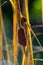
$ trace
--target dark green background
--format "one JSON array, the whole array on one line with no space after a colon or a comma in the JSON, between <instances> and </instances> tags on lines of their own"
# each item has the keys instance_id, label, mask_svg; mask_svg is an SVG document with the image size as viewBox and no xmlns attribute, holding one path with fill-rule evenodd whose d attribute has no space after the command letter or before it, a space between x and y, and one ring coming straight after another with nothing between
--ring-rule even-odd
<instances>
[{"instance_id":1,"label":"dark green background","mask_svg":"<svg viewBox=\"0 0 43 65\"><path fill-rule=\"evenodd\" d=\"M13 34L13 10L12 9L11 3L9 2L9 0L1 0L1 4L3 4L3 2L7 1L7 3L2 6L2 15L3 15L4 25L5 26L6 35L8 43L10 45L9 50L11 50L12 49L12 43L11 43L11 40L12 40L12 34ZM34 25L42 24L42 6L41 6L41 0L29 0L29 6L28 7L29 7L29 19L30 19L30 23L32 27ZM43 59L43 52L36 53L34 54L34 58L40 58ZM33 28L34 31L36 35L36 33L40 32L43 33L43 28ZM37 36L41 43L41 44L43 46L43 35L39 35L39 36ZM37 62L35 61L35 65L43 65L43 61L38 61ZM39 46L36 40L35 40L35 38L33 39L33 46ZM21 53L21 55L19 55L20 56L20 58L18 58L19 60L18 60L19 64L21 65L21 60L19 59L23 57L21 55L22 55L22 52L21 51L19 51ZM6 54L6 50L3 50L4 58L7 59L7 54ZM3 48L5 46L4 38L3 38ZM22 3L22 0L21 0L21 3ZM12 61L14 61L12 60ZM10 40L10 41L9 41ZM11 58L12 59L12 58Z\"/></svg>"}]
</instances>

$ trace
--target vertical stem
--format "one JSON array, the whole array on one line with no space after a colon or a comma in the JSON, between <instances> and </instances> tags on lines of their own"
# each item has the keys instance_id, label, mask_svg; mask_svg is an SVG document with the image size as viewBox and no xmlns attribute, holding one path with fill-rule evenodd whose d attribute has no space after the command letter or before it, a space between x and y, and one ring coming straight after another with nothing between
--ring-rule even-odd
<instances>
[{"instance_id":1,"label":"vertical stem","mask_svg":"<svg viewBox=\"0 0 43 65\"><path fill-rule=\"evenodd\" d=\"M1 12L1 8L0 11L0 60L4 59L3 58L2 47L2 33L1 22L1 17L2 19L1 15L2 17Z\"/></svg>"},{"instance_id":2,"label":"vertical stem","mask_svg":"<svg viewBox=\"0 0 43 65\"><path fill-rule=\"evenodd\" d=\"M17 58L18 54L18 47L17 42L18 44L17 39L17 28L16 27L18 20L19 19L21 14L19 10L19 2L18 4L19 0L8 0L11 2L13 9L13 44L14 54ZM14 57L14 62L16 65L16 61Z\"/></svg>"},{"instance_id":3,"label":"vertical stem","mask_svg":"<svg viewBox=\"0 0 43 65\"><path fill-rule=\"evenodd\" d=\"M6 35L4 26L3 19L1 16L1 25L4 38L6 46L7 56L8 60L8 64L11 65L9 63L10 59L9 50L8 49L8 45Z\"/></svg>"},{"instance_id":4,"label":"vertical stem","mask_svg":"<svg viewBox=\"0 0 43 65\"><path fill-rule=\"evenodd\" d=\"M17 0L12 1L14 0L10 0L11 3L13 7L13 51L14 55L15 56L17 57L18 55L18 47L17 43L18 45L17 36L17 24L19 16L19 15L17 10L19 5L18 4L17 6L18 2ZM14 59L14 64L16 64L17 63L14 56ZM17 16L18 13L18 18Z\"/></svg>"},{"instance_id":5,"label":"vertical stem","mask_svg":"<svg viewBox=\"0 0 43 65\"><path fill-rule=\"evenodd\" d=\"M13 48L14 52L13 52L16 57L18 55L18 51L17 40L17 30L16 25L18 21L17 16L17 5L16 0L9 0L12 6L13 10Z\"/></svg>"},{"instance_id":6,"label":"vertical stem","mask_svg":"<svg viewBox=\"0 0 43 65\"><path fill-rule=\"evenodd\" d=\"M34 65L33 54L32 42L31 34L30 29L31 28L28 28L28 32L29 40L30 47L32 58L32 64L30 65ZM29 17L28 8L28 0L25 0L25 9L27 21L27 23L30 27Z\"/></svg>"},{"instance_id":7,"label":"vertical stem","mask_svg":"<svg viewBox=\"0 0 43 65\"><path fill-rule=\"evenodd\" d=\"M13 14L13 42L14 54L16 57L18 54L18 49L17 42L18 44L17 39L17 30L16 25L18 20L17 19L17 15L15 14Z\"/></svg>"}]
</instances>

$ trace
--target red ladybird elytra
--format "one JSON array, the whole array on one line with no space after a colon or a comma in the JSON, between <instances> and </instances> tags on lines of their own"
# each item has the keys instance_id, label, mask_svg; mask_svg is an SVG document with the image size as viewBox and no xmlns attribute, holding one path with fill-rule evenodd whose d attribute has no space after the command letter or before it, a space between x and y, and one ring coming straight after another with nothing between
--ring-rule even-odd
<instances>
[{"instance_id":1,"label":"red ladybird elytra","mask_svg":"<svg viewBox=\"0 0 43 65\"><path fill-rule=\"evenodd\" d=\"M23 16L21 19L22 22L26 22L27 21L26 17Z\"/></svg>"},{"instance_id":2,"label":"red ladybird elytra","mask_svg":"<svg viewBox=\"0 0 43 65\"><path fill-rule=\"evenodd\" d=\"M27 42L26 37L24 31L24 30L21 26L18 30L18 40L19 44L23 46L24 48L26 45L26 40Z\"/></svg>"}]
</instances>

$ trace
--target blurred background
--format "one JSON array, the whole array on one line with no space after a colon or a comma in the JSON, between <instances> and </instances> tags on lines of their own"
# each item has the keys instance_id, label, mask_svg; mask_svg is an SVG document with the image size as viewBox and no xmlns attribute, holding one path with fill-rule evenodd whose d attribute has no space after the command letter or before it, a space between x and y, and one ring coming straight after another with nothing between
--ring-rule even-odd
<instances>
[{"instance_id":1,"label":"blurred background","mask_svg":"<svg viewBox=\"0 0 43 65\"><path fill-rule=\"evenodd\" d=\"M42 14L42 0L29 0L28 6L29 14L29 18L31 26L36 35L40 42L43 48L43 27ZM2 9L2 15L3 19L4 27L6 34L7 41L9 46L8 45L9 48L10 53L9 51L10 54L12 51L13 49L12 44L13 30L13 10L10 2L8 1L10 0L1 0L1 4L3 4L1 7ZM40 60L35 60L35 65L43 65L43 52L42 47L41 49L38 43L32 34L32 42L34 54L34 58L42 59ZM3 37L3 43L2 44L3 48L2 46L3 50L3 55L5 60L7 60L7 57L6 46L4 38L4 34ZM21 60L19 59L18 61L19 65L21 65ZM12 59L13 57L11 53L10 55L10 56L12 60L12 61L13 63L13 59ZM20 56L22 60L22 53L21 51L20 55L21 53L21 56ZM3 3L6 1L6 3L4 4ZM21 4L22 4L22 0L21 0ZM3 64L4 65L4 61ZM22 6L21 7L22 9ZM13 65L14 64L12 64L12 65Z\"/></svg>"}]
</instances>

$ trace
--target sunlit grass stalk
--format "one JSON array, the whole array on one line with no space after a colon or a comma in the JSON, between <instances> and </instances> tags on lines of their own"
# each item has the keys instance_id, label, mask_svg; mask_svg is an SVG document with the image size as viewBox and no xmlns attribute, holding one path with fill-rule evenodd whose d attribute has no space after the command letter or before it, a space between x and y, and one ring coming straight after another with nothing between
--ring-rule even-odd
<instances>
[{"instance_id":1,"label":"sunlit grass stalk","mask_svg":"<svg viewBox=\"0 0 43 65\"><path fill-rule=\"evenodd\" d=\"M1 22L2 15L1 12L1 7L0 9L0 62L3 58L3 54L2 49L2 33Z\"/></svg>"},{"instance_id":2,"label":"sunlit grass stalk","mask_svg":"<svg viewBox=\"0 0 43 65\"><path fill-rule=\"evenodd\" d=\"M18 44L17 39L17 26L16 26L18 21L17 14L17 8L18 10L17 5L17 0L12 1L14 0L9 0L12 6L13 10L13 43L12 41L13 49L13 55L17 57L18 55L18 49L17 42ZM16 61L14 56L14 64L18 63Z\"/></svg>"},{"instance_id":3,"label":"sunlit grass stalk","mask_svg":"<svg viewBox=\"0 0 43 65\"><path fill-rule=\"evenodd\" d=\"M3 20L3 18L1 18L1 25L4 38L6 46L7 57L8 59L8 64L11 65L9 64L10 60L10 57L8 48L8 44L5 31Z\"/></svg>"},{"instance_id":4,"label":"sunlit grass stalk","mask_svg":"<svg viewBox=\"0 0 43 65\"><path fill-rule=\"evenodd\" d=\"M32 59L32 64L30 65L34 65L33 54L33 50L32 43L31 32L29 27L28 29L27 33L28 31L29 40L30 44L29 42L30 46L30 48ZM28 0L25 0L25 8L27 21L27 22L30 27L29 15L28 8Z\"/></svg>"}]
</instances>

